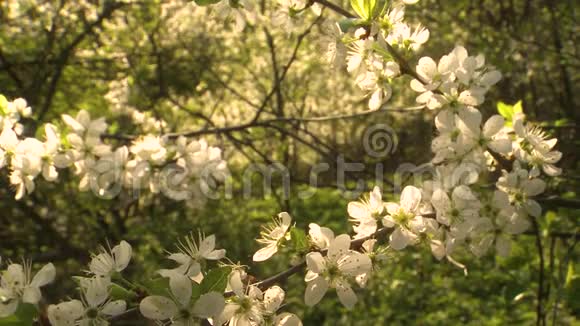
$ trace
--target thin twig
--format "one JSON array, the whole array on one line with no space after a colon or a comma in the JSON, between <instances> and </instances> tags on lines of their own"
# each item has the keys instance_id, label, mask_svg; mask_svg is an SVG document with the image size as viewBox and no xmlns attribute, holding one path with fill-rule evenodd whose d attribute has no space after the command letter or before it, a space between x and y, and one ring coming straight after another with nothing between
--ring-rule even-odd
<instances>
[{"instance_id":1,"label":"thin twig","mask_svg":"<svg viewBox=\"0 0 580 326\"><path fill-rule=\"evenodd\" d=\"M537 314L536 325L539 326L545 325L545 322L543 308L544 291L545 265L543 247L542 241L542 237L540 229L539 224L536 219L532 217L531 220L536 239L536 246L540 260L539 265L538 286L537 293L536 316Z\"/></svg>"}]
</instances>

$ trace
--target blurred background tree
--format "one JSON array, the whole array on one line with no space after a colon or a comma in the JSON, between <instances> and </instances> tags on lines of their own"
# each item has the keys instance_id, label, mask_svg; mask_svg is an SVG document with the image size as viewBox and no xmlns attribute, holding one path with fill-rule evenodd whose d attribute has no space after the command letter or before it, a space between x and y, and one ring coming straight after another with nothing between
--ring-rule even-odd
<instances>
[{"instance_id":1,"label":"blurred background tree","mask_svg":"<svg viewBox=\"0 0 580 326\"><path fill-rule=\"evenodd\" d=\"M394 173L402 163L424 164L430 157L429 144L434 130L432 112L412 107L415 95L401 82L394 98L384 109L368 113L362 94L343 70L330 68L322 59L319 44L324 17L336 17L327 9L320 18L308 15L301 30L291 35L278 28L247 26L241 33L208 10L181 1L49 0L8 0L0 3L0 92L11 98L24 97L34 109L34 117L25 123L25 134L34 135L38 126L84 108L96 116L106 116L112 124L106 141L113 143L130 142L126 136L161 128L163 133L188 133L205 137L223 147L231 172L232 197L204 200L175 201L145 193L137 197L124 193L108 201L77 190L78 180L66 174L59 183L40 183L36 191L21 201L15 201L6 176L0 177L0 255L5 258L31 257L35 262L54 261L59 267L59 286L50 288L49 299L59 298L72 291L74 284L67 279L88 261L87 252L95 249L98 244L126 239L134 245L137 264L130 265L135 278L146 277L165 263L160 257L188 232L199 229L208 234L215 233L230 257L247 263L258 246L247 237L258 234L260 225L280 211L289 211L303 228L310 222L323 223L340 231L348 231L346 205L356 192L336 189L337 160L365 163L365 170L346 174L347 189L354 190L362 179L365 189L382 182L384 192L393 194ZM528 119L537 122L560 140L558 147L565 155L559 165L566 172L552 183L539 228L519 238L510 258L457 256L469 269L469 275L418 250L396 254L369 286L358 309L347 313L336 300L327 300L314 308L306 308L300 301L288 302L303 316L305 325L452 324L495 325L534 323L536 315L552 324L575 324L580 314L579 234L577 194L580 177L578 160L580 115L578 89L580 59L578 45L577 2L570 0L426 0L408 10L407 15L426 23L432 38L421 54L436 57L448 52L456 44L462 44L500 69L505 77L487 98L512 103L521 100ZM368 157L361 144L366 127L378 122L391 126L397 133L396 151L383 158ZM276 172L272 192L264 192L260 175L248 175L248 165L280 163L289 171L289 190ZM285 268L289 262L280 256L273 263L253 268L250 272L260 278ZM309 187L311 165L328 162L329 170L321 174L316 190ZM301 298L304 286L301 278L291 278L288 297ZM276 3L263 0L256 3L265 18ZM243 191L247 176L255 187L249 199ZM493 100L483 109L488 116L496 111ZM315 190L312 198L299 198L298 192ZM375 168L380 162L385 173L377 178ZM333 1L347 9L348 1ZM130 318L121 322L133 325Z\"/></svg>"}]
</instances>

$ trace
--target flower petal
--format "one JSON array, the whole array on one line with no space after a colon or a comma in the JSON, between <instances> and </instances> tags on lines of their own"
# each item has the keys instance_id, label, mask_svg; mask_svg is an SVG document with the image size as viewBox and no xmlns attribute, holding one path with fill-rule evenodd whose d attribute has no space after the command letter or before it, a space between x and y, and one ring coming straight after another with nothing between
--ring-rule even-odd
<instances>
[{"instance_id":1,"label":"flower petal","mask_svg":"<svg viewBox=\"0 0 580 326\"><path fill-rule=\"evenodd\" d=\"M192 292L192 282L189 277L181 274L174 273L170 277L169 285L172 293L175 298L179 304L183 307L187 307L190 303Z\"/></svg>"},{"instance_id":2,"label":"flower petal","mask_svg":"<svg viewBox=\"0 0 580 326\"><path fill-rule=\"evenodd\" d=\"M357 303L358 299L356 295L349 284L345 282L341 282L336 285L336 290L339 300L345 307L349 309L353 308L356 303Z\"/></svg>"},{"instance_id":3,"label":"flower petal","mask_svg":"<svg viewBox=\"0 0 580 326\"><path fill-rule=\"evenodd\" d=\"M328 250L328 255L327 253L328 258L334 261L338 260L341 257L348 252L350 247L351 237L347 234L341 234L334 239L330 244Z\"/></svg>"},{"instance_id":4,"label":"flower petal","mask_svg":"<svg viewBox=\"0 0 580 326\"><path fill-rule=\"evenodd\" d=\"M119 245L115 246L111 251L115 259L115 269L118 273L126 268L131 258L132 252L132 248L130 244L126 241L122 240Z\"/></svg>"},{"instance_id":5,"label":"flower petal","mask_svg":"<svg viewBox=\"0 0 580 326\"><path fill-rule=\"evenodd\" d=\"M370 217L370 213L366 205L365 205L360 202L356 201L357 202L351 202L348 204L347 209L349 216L355 219L366 219Z\"/></svg>"},{"instance_id":6,"label":"flower petal","mask_svg":"<svg viewBox=\"0 0 580 326\"><path fill-rule=\"evenodd\" d=\"M0 302L0 318L7 317L13 315L16 311L18 307L19 301L17 300L11 300L7 302L9 303L3 304L5 303Z\"/></svg>"},{"instance_id":7,"label":"flower petal","mask_svg":"<svg viewBox=\"0 0 580 326\"><path fill-rule=\"evenodd\" d=\"M390 247L394 249L395 250L401 250L405 248L410 242L410 240L408 236L404 233L400 227L397 227L390 237L390 244L389 242Z\"/></svg>"},{"instance_id":8,"label":"flower petal","mask_svg":"<svg viewBox=\"0 0 580 326\"><path fill-rule=\"evenodd\" d=\"M286 212L282 212L278 214L278 218L279 217L281 221L281 225L283 226L284 230L288 230L288 229L290 226L292 221L292 217Z\"/></svg>"},{"instance_id":9,"label":"flower petal","mask_svg":"<svg viewBox=\"0 0 580 326\"><path fill-rule=\"evenodd\" d=\"M323 277L319 277L307 283L307 287L305 291L305 304L309 306L313 306L319 302L323 298L325 294L328 289L328 283Z\"/></svg>"},{"instance_id":10,"label":"flower petal","mask_svg":"<svg viewBox=\"0 0 580 326\"><path fill-rule=\"evenodd\" d=\"M101 311L104 314L111 316L116 316L126 311L126 302L123 300L114 300L116 301L111 301L104 305Z\"/></svg>"},{"instance_id":11,"label":"flower petal","mask_svg":"<svg viewBox=\"0 0 580 326\"><path fill-rule=\"evenodd\" d=\"M261 262L266 260L270 258L277 252L278 248L276 241L271 243L267 245L267 246L260 249L253 255L253 261L256 262Z\"/></svg>"},{"instance_id":12,"label":"flower petal","mask_svg":"<svg viewBox=\"0 0 580 326\"><path fill-rule=\"evenodd\" d=\"M401 205L405 211L409 212L413 212L417 211L417 209L421 201L421 191L417 188L413 186L406 186L402 192L400 201Z\"/></svg>"},{"instance_id":13,"label":"flower petal","mask_svg":"<svg viewBox=\"0 0 580 326\"><path fill-rule=\"evenodd\" d=\"M511 243L510 239L504 236L500 236L496 238L496 251L499 256L505 257L509 256L509 255L511 251Z\"/></svg>"},{"instance_id":14,"label":"flower petal","mask_svg":"<svg viewBox=\"0 0 580 326\"><path fill-rule=\"evenodd\" d=\"M488 138L496 134L503 128L505 123L505 119L500 115L494 115L488 119L484 125L483 130L483 135Z\"/></svg>"},{"instance_id":15,"label":"flower petal","mask_svg":"<svg viewBox=\"0 0 580 326\"><path fill-rule=\"evenodd\" d=\"M527 196L534 196L543 193L546 187L546 183L543 180L539 179L531 179L533 180L528 180L524 185L523 189Z\"/></svg>"},{"instance_id":16,"label":"flower petal","mask_svg":"<svg viewBox=\"0 0 580 326\"><path fill-rule=\"evenodd\" d=\"M322 273L325 269L325 260L320 252L311 252L306 255L306 261L308 269L313 272L317 274L318 274Z\"/></svg>"},{"instance_id":17,"label":"flower petal","mask_svg":"<svg viewBox=\"0 0 580 326\"><path fill-rule=\"evenodd\" d=\"M448 213L451 208L451 203L449 198L446 192L440 189L434 191L432 196L431 201L433 205L437 212L437 221L448 226L450 221L447 216Z\"/></svg>"},{"instance_id":18,"label":"flower petal","mask_svg":"<svg viewBox=\"0 0 580 326\"><path fill-rule=\"evenodd\" d=\"M263 301L266 311L271 313L275 313L281 305L285 297L285 292L278 286L273 286L269 288L264 292L264 299Z\"/></svg>"},{"instance_id":19,"label":"flower petal","mask_svg":"<svg viewBox=\"0 0 580 326\"><path fill-rule=\"evenodd\" d=\"M510 152L512 148L512 144L511 140L507 139L495 139L497 140L492 140L488 145L490 149L497 153L506 154Z\"/></svg>"},{"instance_id":20,"label":"flower petal","mask_svg":"<svg viewBox=\"0 0 580 326\"><path fill-rule=\"evenodd\" d=\"M203 255L207 253L209 253L215 249L215 239L216 241L215 234L214 236L213 234L206 237L201 241L200 240L199 248L199 252Z\"/></svg>"},{"instance_id":21,"label":"flower petal","mask_svg":"<svg viewBox=\"0 0 580 326\"><path fill-rule=\"evenodd\" d=\"M234 270L230 275L228 283L233 292L239 297L243 297L244 295L244 288L241 276L241 271L237 270Z\"/></svg>"},{"instance_id":22,"label":"flower petal","mask_svg":"<svg viewBox=\"0 0 580 326\"><path fill-rule=\"evenodd\" d=\"M215 317L221 314L225 307L225 302L224 298L220 293L214 292L208 292L208 293L201 295L199 299L196 302L193 308L193 312L197 317L204 318L208 318Z\"/></svg>"},{"instance_id":23,"label":"flower petal","mask_svg":"<svg viewBox=\"0 0 580 326\"><path fill-rule=\"evenodd\" d=\"M42 296L41 293L40 289L37 287L31 286L26 288L25 288L22 295L22 300L24 303L37 304L40 300Z\"/></svg>"},{"instance_id":24,"label":"flower petal","mask_svg":"<svg viewBox=\"0 0 580 326\"><path fill-rule=\"evenodd\" d=\"M294 314L285 312L276 316L274 320L274 325L277 326L301 326L303 325L299 317Z\"/></svg>"},{"instance_id":25,"label":"flower petal","mask_svg":"<svg viewBox=\"0 0 580 326\"><path fill-rule=\"evenodd\" d=\"M87 279L87 282L85 283L84 296L88 305L91 307L96 307L100 305L109 297L109 291L110 279L101 277L96 277L91 279Z\"/></svg>"},{"instance_id":26,"label":"flower petal","mask_svg":"<svg viewBox=\"0 0 580 326\"><path fill-rule=\"evenodd\" d=\"M165 320L170 318L178 314L179 310L175 303L171 300L165 297L161 296L148 296L140 302L139 308L142 315L149 319L158 320Z\"/></svg>"},{"instance_id":27,"label":"flower petal","mask_svg":"<svg viewBox=\"0 0 580 326\"><path fill-rule=\"evenodd\" d=\"M49 320L52 325L60 325L73 326L75 321L76 320L83 316L85 310L83 305L81 301L77 300L70 300L72 301L63 302L57 305L50 305L47 310Z\"/></svg>"},{"instance_id":28,"label":"flower petal","mask_svg":"<svg viewBox=\"0 0 580 326\"><path fill-rule=\"evenodd\" d=\"M372 262L370 258L366 255L358 252L353 251L338 262L338 266L341 272L348 275L355 276L368 272L372 269Z\"/></svg>"},{"instance_id":29,"label":"flower petal","mask_svg":"<svg viewBox=\"0 0 580 326\"><path fill-rule=\"evenodd\" d=\"M32 280L30 284L31 286L40 287L41 287L49 283L53 282L56 274L55 266L51 263L47 263L49 264L44 265L37 273Z\"/></svg>"}]
</instances>

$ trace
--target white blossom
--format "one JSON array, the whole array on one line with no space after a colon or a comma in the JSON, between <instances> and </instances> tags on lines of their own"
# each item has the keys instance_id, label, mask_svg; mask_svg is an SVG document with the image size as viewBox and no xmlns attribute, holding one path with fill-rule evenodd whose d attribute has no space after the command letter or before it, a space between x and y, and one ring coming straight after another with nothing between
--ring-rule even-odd
<instances>
[{"instance_id":1,"label":"white blossom","mask_svg":"<svg viewBox=\"0 0 580 326\"><path fill-rule=\"evenodd\" d=\"M174 271L180 274L188 276L193 278L200 283L203 278L203 274L201 272L201 264L208 260L219 260L225 257L226 250L222 249L216 249L215 239L215 235L210 235L206 237L203 234L199 233L197 243L192 234L186 237L185 236L185 241L180 241L178 245L180 252L171 254L167 257L180 265L172 270L161 270L160 272L163 276L168 271Z\"/></svg>"},{"instance_id":2,"label":"white blossom","mask_svg":"<svg viewBox=\"0 0 580 326\"><path fill-rule=\"evenodd\" d=\"M27 303L36 305L42 297L40 288L54 281L56 272L53 264L49 263L45 265L32 277L31 263L24 263L24 265L18 264L10 264L5 271L2 272L0 279L0 317L6 317L15 313L20 303Z\"/></svg>"},{"instance_id":3,"label":"white blossom","mask_svg":"<svg viewBox=\"0 0 580 326\"><path fill-rule=\"evenodd\" d=\"M390 247L396 250L401 250L410 244L414 244L418 239L417 233L424 228L422 219L419 215L419 206L421 202L421 191L417 188L413 186L406 186L401 193L400 203L389 202L385 204L388 213L383 219L383 224L387 227L395 227L394 231L390 236Z\"/></svg>"},{"instance_id":4,"label":"white blossom","mask_svg":"<svg viewBox=\"0 0 580 326\"><path fill-rule=\"evenodd\" d=\"M197 300L192 301L192 280L185 275L177 273L173 273L169 275L169 283L171 294L170 298L163 296L148 296L141 301L139 307L141 313L147 318L161 322L169 320L171 325L191 325L202 319L215 318L221 314L225 306L224 296L217 292L210 292L202 294Z\"/></svg>"},{"instance_id":5,"label":"white blossom","mask_svg":"<svg viewBox=\"0 0 580 326\"><path fill-rule=\"evenodd\" d=\"M384 208L381 192L379 187L375 186L368 196L363 198L359 201L353 201L348 204L348 213L351 218L351 221L355 224L353 228L356 233L356 237L363 237L368 236L376 232L377 228L377 221L383 216Z\"/></svg>"},{"instance_id":6,"label":"white blossom","mask_svg":"<svg viewBox=\"0 0 580 326\"><path fill-rule=\"evenodd\" d=\"M520 214L526 215L528 214L538 218L541 214L541 206L532 197L536 196L544 192L546 184L543 180L533 177L527 170L522 168L516 161L511 172L509 172L504 170L502 175L498 180L496 184L497 188L508 194L510 203L514 205Z\"/></svg>"},{"instance_id":7,"label":"white blossom","mask_svg":"<svg viewBox=\"0 0 580 326\"><path fill-rule=\"evenodd\" d=\"M350 282L359 275L369 272L372 267L372 263L369 257L361 253L349 250L351 238L347 234L343 234L336 237L329 245L326 258L319 252L311 252L306 255L307 266L308 270L305 279L307 286L305 293L305 304L312 306L319 302L325 294L328 288L335 288L337 292L340 302L347 308L351 308L356 304L357 300L356 295L352 289Z\"/></svg>"},{"instance_id":8,"label":"white blossom","mask_svg":"<svg viewBox=\"0 0 580 326\"><path fill-rule=\"evenodd\" d=\"M255 286L251 285L246 288L245 289L242 280L242 274L239 270L235 270L230 274L228 283L235 295L234 297L229 300L220 316L216 318L215 323L217 325L222 325L227 322L230 325L245 325L250 326L263 324L265 319L265 313L262 301L263 299L263 292Z\"/></svg>"},{"instance_id":9,"label":"white blossom","mask_svg":"<svg viewBox=\"0 0 580 326\"><path fill-rule=\"evenodd\" d=\"M102 246L99 253L93 255L89 267L90 272L97 276L109 277L124 270L129 264L132 254L132 246L127 242L123 240L118 244L108 251Z\"/></svg>"},{"instance_id":10,"label":"white blossom","mask_svg":"<svg viewBox=\"0 0 580 326\"><path fill-rule=\"evenodd\" d=\"M279 6L277 10L272 13L271 19L271 23L275 26L290 33L294 30L296 26L300 25L303 17L303 12L306 5L305 1L299 0L277 0Z\"/></svg>"},{"instance_id":11,"label":"white blossom","mask_svg":"<svg viewBox=\"0 0 580 326\"><path fill-rule=\"evenodd\" d=\"M347 49L342 40L343 34L338 23L330 21L326 21L322 26L324 35L320 38L320 46L325 53L325 59L331 66L339 68L344 66L346 57Z\"/></svg>"},{"instance_id":12,"label":"white blossom","mask_svg":"<svg viewBox=\"0 0 580 326\"><path fill-rule=\"evenodd\" d=\"M537 177L542 170L547 176L557 176L561 174L561 169L553 165L561 159L562 153L553 149L557 142L557 138L549 138L543 130L536 126L529 125L524 125L523 119L516 119L512 125L517 136L516 145L514 152L517 159L523 162L530 164L532 168L530 172L532 176Z\"/></svg>"},{"instance_id":13,"label":"white blossom","mask_svg":"<svg viewBox=\"0 0 580 326\"><path fill-rule=\"evenodd\" d=\"M234 29L237 33L243 31L247 24L254 24L256 21L256 15L254 6L251 1L247 0L231 1L227 0L223 0L214 5L214 9L215 9L218 17L225 20L230 20L230 19L234 21Z\"/></svg>"},{"instance_id":14,"label":"white blossom","mask_svg":"<svg viewBox=\"0 0 580 326\"><path fill-rule=\"evenodd\" d=\"M65 123L73 132L82 137L98 137L107 129L107 125L104 118L99 118L92 121L90 114L85 110L80 110L77 114L75 118L73 118L67 114L63 114L62 118Z\"/></svg>"},{"instance_id":15,"label":"white blossom","mask_svg":"<svg viewBox=\"0 0 580 326\"><path fill-rule=\"evenodd\" d=\"M519 234L525 231L529 227L529 223L526 218L519 215L509 201L509 196L504 192L496 190L491 198L482 206L480 216L482 217L477 222L472 233L470 245L470 249L475 255L479 257L483 255L493 246L498 255L502 256L506 256L510 253L511 234Z\"/></svg>"},{"instance_id":16,"label":"white blossom","mask_svg":"<svg viewBox=\"0 0 580 326\"><path fill-rule=\"evenodd\" d=\"M505 123L505 121L503 117L499 115L494 115L488 119L482 129L479 124L473 124L477 121L469 121L459 120L458 127L462 132L461 134L464 138L463 143L467 143L472 147L488 148L497 153L506 154L511 151L511 140L507 138L507 135L501 133Z\"/></svg>"},{"instance_id":17,"label":"white blossom","mask_svg":"<svg viewBox=\"0 0 580 326\"><path fill-rule=\"evenodd\" d=\"M334 233L331 229L324 227L318 226L320 225L313 223L309 223L309 239L313 245L320 249L326 249L334 239Z\"/></svg>"},{"instance_id":18,"label":"white blossom","mask_svg":"<svg viewBox=\"0 0 580 326\"><path fill-rule=\"evenodd\" d=\"M265 227L261 234L261 238L257 240L260 243L265 246L256 252L253 256L253 261L258 262L265 261L274 255L278 250L278 248L283 240L289 240L290 235L288 232L291 226L292 218L287 212L282 212L274 220L274 222Z\"/></svg>"},{"instance_id":19,"label":"white blossom","mask_svg":"<svg viewBox=\"0 0 580 326\"><path fill-rule=\"evenodd\" d=\"M81 300L73 300L61 303L57 305L50 305L47 310L49 320L54 326L76 325L109 326L108 319L123 313L126 309L126 302L123 300L109 300L111 283L108 277L97 277L81 280Z\"/></svg>"}]
</instances>

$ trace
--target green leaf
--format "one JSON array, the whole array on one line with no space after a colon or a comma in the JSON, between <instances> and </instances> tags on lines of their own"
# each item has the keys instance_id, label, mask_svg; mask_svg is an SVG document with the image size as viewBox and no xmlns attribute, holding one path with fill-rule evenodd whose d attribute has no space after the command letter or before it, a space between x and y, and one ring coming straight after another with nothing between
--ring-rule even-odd
<instances>
[{"instance_id":1,"label":"green leaf","mask_svg":"<svg viewBox=\"0 0 580 326\"><path fill-rule=\"evenodd\" d=\"M570 277L570 281L566 285L566 300L571 309L576 310L580 310L580 279L574 275ZM567 273L570 274L570 266ZM567 275L567 279L568 277L571 275ZM569 266L573 265L571 263Z\"/></svg>"},{"instance_id":2,"label":"green leaf","mask_svg":"<svg viewBox=\"0 0 580 326\"><path fill-rule=\"evenodd\" d=\"M513 118L516 114L524 112L523 111L522 102L521 100L512 105L501 102L501 101L497 103L497 109L499 114L504 117L506 121L505 124L507 126L511 126L512 124Z\"/></svg>"},{"instance_id":3,"label":"green leaf","mask_svg":"<svg viewBox=\"0 0 580 326\"><path fill-rule=\"evenodd\" d=\"M366 0L351 0L350 2L353 9L357 14L359 17L364 18L366 19L365 14L364 5L364 1Z\"/></svg>"},{"instance_id":4,"label":"green leaf","mask_svg":"<svg viewBox=\"0 0 580 326\"><path fill-rule=\"evenodd\" d=\"M194 0L194 2L198 5L203 6L212 5L217 3L221 1L222 0Z\"/></svg>"},{"instance_id":5,"label":"green leaf","mask_svg":"<svg viewBox=\"0 0 580 326\"><path fill-rule=\"evenodd\" d=\"M567 274L566 276L565 283L565 287L568 287L571 283L574 278L575 274L574 268L574 264L568 264Z\"/></svg>"},{"instance_id":6,"label":"green leaf","mask_svg":"<svg viewBox=\"0 0 580 326\"><path fill-rule=\"evenodd\" d=\"M376 9L377 0L368 0L366 1L365 2L365 9L369 20L373 18L374 18L374 13Z\"/></svg>"},{"instance_id":7,"label":"green leaf","mask_svg":"<svg viewBox=\"0 0 580 326\"><path fill-rule=\"evenodd\" d=\"M221 293L225 290L228 281L228 277L231 271L231 267L221 267L210 270L206 275L201 283L200 289L203 294L213 291Z\"/></svg>"},{"instance_id":8,"label":"green leaf","mask_svg":"<svg viewBox=\"0 0 580 326\"><path fill-rule=\"evenodd\" d=\"M0 113L5 114L6 112L8 101L6 97L4 95L0 94Z\"/></svg>"},{"instance_id":9,"label":"green leaf","mask_svg":"<svg viewBox=\"0 0 580 326\"><path fill-rule=\"evenodd\" d=\"M136 294L132 291L128 290L121 286L117 284L113 283L111 286L110 295L111 299L116 300L122 300L129 301L135 298Z\"/></svg>"},{"instance_id":10,"label":"green leaf","mask_svg":"<svg viewBox=\"0 0 580 326\"><path fill-rule=\"evenodd\" d=\"M192 282L192 292L191 301L194 302L198 300L202 293L201 292L201 286L198 284L194 282Z\"/></svg>"},{"instance_id":11,"label":"green leaf","mask_svg":"<svg viewBox=\"0 0 580 326\"><path fill-rule=\"evenodd\" d=\"M362 18L367 21L373 19L377 10L377 0L351 0L351 6L358 16Z\"/></svg>"},{"instance_id":12,"label":"green leaf","mask_svg":"<svg viewBox=\"0 0 580 326\"><path fill-rule=\"evenodd\" d=\"M309 244L308 239L305 233L302 229L296 228L295 227L291 229L291 239L295 249L297 252L301 252L306 250L307 248L308 250Z\"/></svg>"},{"instance_id":13,"label":"green leaf","mask_svg":"<svg viewBox=\"0 0 580 326\"><path fill-rule=\"evenodd\" d=\"M166 296L170 293L169 286L169 278L158 277L158 278L151 279L149 282L146 282L145 286L147 289L149 294L152 295L157 295Z\"/></svg>"},{"instance_id":14,"label":"green leaf","mask_svg":"<svg viewBox=\"0 0 580 326\"><path fill-rule=\"evenodd\" d=\"M38 311L34 305L25 303L20 303L15 314L11 316L4 318L0 318L0 326L27 326L32 325L34 320L38 316Z\"/></svg>"},{"instance_id":15,"label":"green leaf","mask_svg":"<svg viewBox=\"0 0 580 326\"><path fill-rule=\"evenodd\" d=\"M570 120L565 118L561 119L559 119L554 122L554 125L560 127L560 126L564 126L570 123Z\"/></svg>"},{"instance_id":16,"label":"green leaf","mask_svg":"<svg viewBox=\"0 0 580 326\"><path fill-rule=\"evenodd\" d=\"M383 16L386 12L388 8L388 1L386 0L378 0L378 4L376 7L375 13L375 17L379 17Z\"/></svg>"},{"instance_id":17,"label":"green leaf","mask_svg":"<svg viewBox=\"0 0 580 326\"><path fill-rule=\"evenodd\" d=\"M513 116L513 106L500 101L497 104L497 108L500 115L502 116L507 120L511 121Z\"/></svg>"},{"instance_id":18,"label":"green leaf","mask_svg":"<svg viewBox=\"0 0 580 326\"><path fill-rule=\"evenodd\" d=\"M546 229L550 229L550 227L552 224L557 218L557 216L556 212L552 211L547 211L545 215L545 227Z\"/></svg>"},{"instance_id":19,"label":"green leaf","mask_svg":"<svg viewBox=\"0 0 580 326\"><path fill-rule=\"evenodd\" d=\"M523 112L522 101L520 100L514 104L513 107L513 112L514 114L521 113Z\"/></svg>"}]
</instances>

